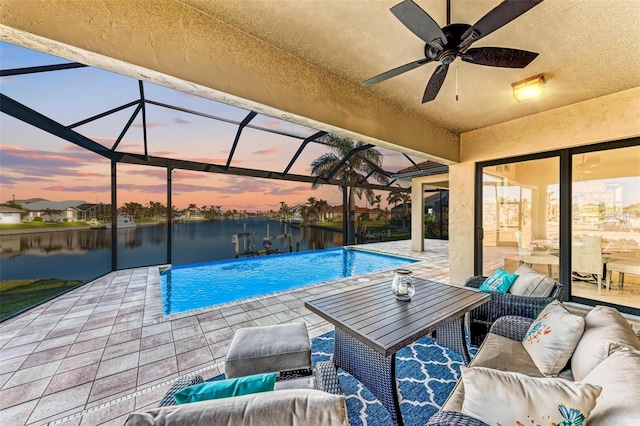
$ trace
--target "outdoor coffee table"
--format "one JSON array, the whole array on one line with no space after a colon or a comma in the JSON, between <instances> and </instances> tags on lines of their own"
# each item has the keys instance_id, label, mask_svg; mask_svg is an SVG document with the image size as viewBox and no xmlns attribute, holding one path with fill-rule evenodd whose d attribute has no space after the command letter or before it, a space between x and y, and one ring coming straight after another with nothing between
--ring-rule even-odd
<instances>
[{"instance_id":1,"label":"outdoor coffee table","mask_svg":"<svg viewBox=\"0 0 640 426\"><path fill-rule=\"evenodd\" d=\"M464 333L464 314L490 300L488 294L460 287L414 278L416 292L410 302L397 301L392 293L390 281L360 287L341 293L309 301L304 304L308 309L335 325L334 364L351 374L367 387L389 411L394 424L402 426L395 372L396 352L419 338L434 333L437 341L460 354L467 364L470 360Z\"/></svg>"}]
</instances>

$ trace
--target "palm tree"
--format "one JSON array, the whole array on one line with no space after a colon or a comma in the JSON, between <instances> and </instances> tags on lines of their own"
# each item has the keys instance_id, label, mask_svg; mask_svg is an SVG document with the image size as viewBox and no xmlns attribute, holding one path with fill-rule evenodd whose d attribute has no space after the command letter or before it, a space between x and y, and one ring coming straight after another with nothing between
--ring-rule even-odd
<instances>
[{"instance_id":1,"label":"palm tree","mask_svg":"<svg viewBox=\"0 0 640 426\"><path fill-rule=\"evenodd\" d=\"M402 202L403 208L402 222L403 226L403 230L406 230L406 225L405 221L408 214L408 204L411 200L410 190L402 188L400 191L394 192L390 192L387 198L387 203L393 203L395 207L399 202Z\"/></svg>"},{"instance_id":2,"label":"palm tree","mask_svg":"<svg viewBox=\"0 0 640 426\"><path fill-rule=\"evenodd\" d=\"M388 176L382 171L381 167L384 157L382 153L373 148L364 149L351 156L341 165L342 159L355 149L361 148L366 144L353 139L332 134L326 134L321 140L330 145L331 151L320 156L311 163L311 174L315 176L326 177L336 168L335 178L347 181L349 188L348 200L349 222L347 241L351 243L355 234L354 223L355 195L361 198L363 194L373 204L375 193L370 189L356 187L358 181L363 180L366 175L383 184L388 184ZM322 183L317 182L312 185L312 189L318 188Z\"/></svg>"}]
</instances>

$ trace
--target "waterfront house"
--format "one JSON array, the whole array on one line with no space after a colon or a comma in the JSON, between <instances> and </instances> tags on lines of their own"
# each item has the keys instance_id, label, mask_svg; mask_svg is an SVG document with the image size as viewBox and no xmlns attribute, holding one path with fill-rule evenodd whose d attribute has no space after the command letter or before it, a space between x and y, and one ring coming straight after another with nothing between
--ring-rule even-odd
<instances>
[{"instance_id":1,"label":"waterfront house","mask_svg":"<svg viewBox=\"0 0 640 426\"><path fill-rule=\"evenodd\" d=\"M0 224L17 224L21 223L21 214L25 212L24 210L8 206L0 205Z\"/></svg>"}]
</instances>

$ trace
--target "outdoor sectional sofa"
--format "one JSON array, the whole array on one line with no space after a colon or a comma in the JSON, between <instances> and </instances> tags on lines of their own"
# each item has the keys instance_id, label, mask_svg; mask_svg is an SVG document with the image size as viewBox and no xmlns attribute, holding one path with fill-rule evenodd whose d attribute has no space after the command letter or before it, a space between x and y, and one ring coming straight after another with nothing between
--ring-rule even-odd
<instances>
[{"instance_id":1,"label":"outdoor sectional sofa","mask_svg":"<svg viewBox=\"0 0 640 426\"><path fill-rule=\"evenodd\" d=\"M545 377L525 348L523 341L531 337L530 328L535 319L517 316L505 316L496 321L469 367L463 370L461 378L441 410L430 419L426 426L462 425L483 426L488 424L478 418L491 417L491 410L508 410L520 404L530 408L541 402L557 403L553 395L540 388L549 384L572 387L579 386L593 390L594 386L602 388L586 423L590 426L623 425L637 425L640 418L640 340L628 322L618 311L611 307L597 306L584 316L583 328L577 331L575 350L569 354L572 358L558 367L558 378ZM526 413L501 424L551 424L547 418L535 419L541 412L531 408L531 418ZM485 379L492 375L518 381L517 386L508 392L505 388L505 382L479 382L477 378ZM577 413L568 406L563 408L566 421L558 424L566 425L582 423L573 423L571 417L578 417ZM518 400L513 397L513 389L522 390L526 396ZM536 401L536 392L542 390L540 401ZM477 399L483 399L484 404L478 405ZM468 375L480 371L481 375ZM506 373L501 372L519 373L523 376ZM476 416L468 415L471 410ZM553 305L562 305L559 301Z\"/></svg>"}]
</instances>

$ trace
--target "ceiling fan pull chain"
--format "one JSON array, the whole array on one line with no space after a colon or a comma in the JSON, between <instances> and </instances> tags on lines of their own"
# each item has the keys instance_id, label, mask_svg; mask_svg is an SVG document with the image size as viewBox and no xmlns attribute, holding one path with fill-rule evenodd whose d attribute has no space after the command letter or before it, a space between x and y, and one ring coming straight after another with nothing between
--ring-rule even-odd
<instances>
[{"instance_id":1,"label":"ceiling fan pull chain","mask_svg":"<svg viewBox=\"0 0 640 426\"><path fill-rule=\"evenodd\" d=\"M456 64L456 87L455 89L456 93L456 97L455 95L456 103L459 99L458 92L458 64Z\"/></svg>"}]
</instances>

